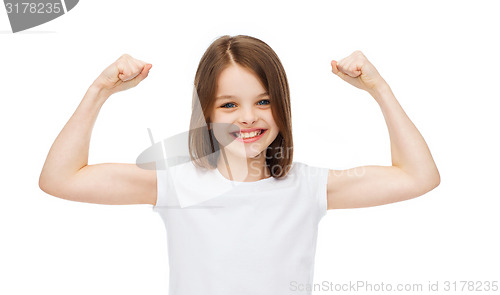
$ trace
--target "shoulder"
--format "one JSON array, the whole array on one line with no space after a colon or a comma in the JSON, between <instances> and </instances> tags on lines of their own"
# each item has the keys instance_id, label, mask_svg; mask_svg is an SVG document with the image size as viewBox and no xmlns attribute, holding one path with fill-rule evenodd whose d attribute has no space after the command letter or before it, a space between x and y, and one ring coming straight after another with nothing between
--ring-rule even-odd
<instances>
[{"instance_id":1,"label":"shoulder","mask_svg":"<svg viewBox=\"0 0 500 295\"><path fill-rule=\"evenodd\" d=\"M292 169L291 167L290 172L297 173L303 173L302 177L303 176L306 176L311 177L323 175L328 172L329 169L323 167L307 164L303 162L295 162L295 160L292 164Z\"/></svg>"},{"instance_id":2,"label":"shoulder","mask_svg":"<svg viewBox=\"0 0 500 295\"><path fill-rule=\"evenodd\" d=\"M312 183L316 184L326 182L328 175L330 169L314 165L307 164L303 162L294 161L288 174L294 178L298 180L306 181Z\"/></svg>"}]
</instances>

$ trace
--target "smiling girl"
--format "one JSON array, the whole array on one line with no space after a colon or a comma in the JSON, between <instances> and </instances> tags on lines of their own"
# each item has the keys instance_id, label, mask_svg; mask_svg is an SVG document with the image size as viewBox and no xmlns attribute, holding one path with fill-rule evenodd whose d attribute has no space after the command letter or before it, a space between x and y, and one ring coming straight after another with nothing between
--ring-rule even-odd
<instances>
[{"instance_id":1,"label":"smiling girl","mask_svg":"<svg viewBox=\"0 0 500 295\"><path fill-rule=\"evenodd\" d=\"M165 222L167 232L170 273L169 285L171 295L201 294L209 295L236 294L311 294L310 290L296 287L312 284L318 223L329 209L369 207L407 200L422 195L439 185L440 176L426 143L398 103L389 86L361 51L356 51L344 59L331 62L332 72L348 83L369 93L380 106L390 133L392 166L365 166L342 170L315 167L293 161L293 146L290 95L286 74L276 53L263 41L249 36L221 36L211 44L201 59L194 81L195 90L189 136L189 161L181 165L164 165L160 159L156 170L144 170L133 164L107 163L88 165L88 149L92 128L101 107L112 94L135 86L147 77L152 65L126 55L122 56L105 70L92 84L75 112L56 139L49 152L39 180L40 188L49 194L69 200L102 204L151 204Z\"/></svg>"}]
</instances>

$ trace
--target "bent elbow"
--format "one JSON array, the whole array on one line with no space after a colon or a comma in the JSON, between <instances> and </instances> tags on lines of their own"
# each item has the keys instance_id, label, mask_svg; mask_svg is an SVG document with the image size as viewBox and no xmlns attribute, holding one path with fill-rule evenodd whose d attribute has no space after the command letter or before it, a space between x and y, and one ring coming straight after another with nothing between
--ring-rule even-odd
<instances>
[{"instance_id":1,"label":"bent elbow","mask_svg":"<svg viewBox=\"0 0 500 295\"><path fill-rule=\"evenodd\" d=\"M417 196L421 196L436 188L440 183L440 176L438 171L436 170L431 173L425 174L427 175L414 176L412 179L411 192L410 194L416 197Z\"/></svg>"},{"instance_id":2,"label":"bent elbow","mask_svg":"<svg viewBox=\"0 0 500 295\"><path fill-rule=\"evenodd\" d=\"M433 177L432 178L432 185L433 183L432 189L437 188L435 187L439 186L441 180L439 171L436 169Z\"/></svg>"},{"instance_id":3,"label":"bent elbow","mask_svg":"<svg viewBox=\"0 0 500 295\"><path fill-rule=\"evenodd\" d=\"M53 186L46 180L42 178L40 178L38 184L40 189L44 192L50 195L55 196Z\"/></svg>"},{"instance_id":4,"label":"bent elbow","mask_svg":"<svg viewBox=\"0 0 500 295\"><path fill-rule=\"evenodd\" d=\"M45 192L47 192L47 181L45 176L43 172L43 170L39 177L38 185L41 190Z\"/></svg>"},{"instance_id":5,"label":"bent elbow","mask_svg":"<svg viewBox=\"0 0 500 295\"><path fill-rule=\"evenodd\" d=\"M42 172L40 175L38 183L39 188L44 192L50 195L55 196L56 196L54 192L58 190L55 189L54 182L46 173Z\"/></svg>"},{"instance_id":6,"label":"bent elbow","mask_svg":"<svg viewBox=\"0 0 500 295\"><path fill-rule=\"evenodd\" d=\"M439 172L437 170L434 172L424 180L421 181L421 187L425 189L425 192L428 192L434 189L439 186L440 182L441 181Z\"/></svg>"},{"instance_id":7,"label":"bent elbow","mask_svg":"<svg viewBox=\"0 0 500 295\"><path fill-rule=\"evenodd\" d=\"M438 173L436 180L435 187L439 186L440 182L440 176Z\"/></svg>"}]
</instances>

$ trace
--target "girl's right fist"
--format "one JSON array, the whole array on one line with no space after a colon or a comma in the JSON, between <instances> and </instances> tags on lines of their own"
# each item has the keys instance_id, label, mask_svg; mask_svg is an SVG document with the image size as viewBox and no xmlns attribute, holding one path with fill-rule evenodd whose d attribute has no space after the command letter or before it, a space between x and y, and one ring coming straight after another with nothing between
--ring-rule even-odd
<instances>
[{"instance_id":1,"label":"girl's right fist","mask_svg":"<svg viewBox=\"0 0 500 295\"><path fill-rule=\"evenodd\" d=\"M94 82L94 85L98 87L100 90L105 91L108 95L134 87L147 77L152 65L134 58L127 54L124 54L112 64L106 68Z\"/></svg>"}]
</instances>

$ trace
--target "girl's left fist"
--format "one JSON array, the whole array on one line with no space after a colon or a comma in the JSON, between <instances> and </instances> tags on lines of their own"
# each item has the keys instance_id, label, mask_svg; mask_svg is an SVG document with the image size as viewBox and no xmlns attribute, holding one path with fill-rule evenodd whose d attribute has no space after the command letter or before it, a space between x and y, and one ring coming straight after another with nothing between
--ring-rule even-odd
<instances>
[{"instance_id":1,"label":"girl's left fist","mask_svg":"<svg viewBox=\"0 0 500 295\"><path fill-rule=\"evenodd\" d=\"M371 93L386 84L385 80L381 76L373 65L368 60L361 51L357 50L347 57L342 59L339 61L332 60L331 64L332 66L332 72L347 82L356 87Z\"/></svg>"}]
</instances>

